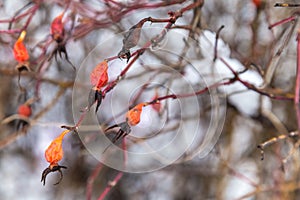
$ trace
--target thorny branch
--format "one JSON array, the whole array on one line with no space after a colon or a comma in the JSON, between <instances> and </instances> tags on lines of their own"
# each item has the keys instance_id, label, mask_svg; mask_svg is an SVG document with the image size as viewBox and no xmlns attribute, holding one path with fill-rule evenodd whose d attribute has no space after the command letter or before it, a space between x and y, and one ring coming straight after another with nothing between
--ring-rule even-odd
<instances>
[{"instance_id":1,"label":"thorny branch","mask_svg":"<svg viewBox=\"0 0 300 200\"><path fill-rule=\"evenodd\" d=\"M141 20L135 25L129 29L128 33L124 36L123 45L120 54L106 59L109 62L119 58L127 58L128 62L116 79L111 81L103 90L103 100L107 93L113 90L121 81L125 79L127 73L138 59L152 46L158 45L165 37L169 30L176 28L188 30L190 35L194 34L196 26L199 25L200 17L194 20L195 24L185 25L174 25L177 21L184 13L193 9L198 10L204 4L204 0L199 0L184 7L177 11L169 12L169 18L156 18L148 17ZM79 17L78 21L71 32L70 39L77 40L95 30L111 26L111 24L121 21L124 16L130 15L131 12L141 9L154 9L179 4L186 2L182 0L170 1L164 1L156 3L140 2L133 4L127 4L112 0L104 0L106 8L100 11L93 8L84 2L69 1L68 6L69 10L76 11ZM298 134L300 123L299 92L300 94L300 39L299 32L297 38L297 74L295 86L295 94L277 94L263 88L258 87L240 78L239 72L233 70L231 66L227 63L225 58L219 57L217 50L218 41L223 25L217 32L213 60L219 59L232 73L233 77L225 79L221 81L205 87L192 93L171 94L163 95L147 101L148 105L156 104L169 99L174 99L187 98L203 94L224 85L229 85L238 82L245 86L248 89L272 99L279 100L294 101L297 117L298 127L298 131L292 132L288 135L283 135L271 139L257 146L261 149L262 160L264 157L264 149L268 146L282 140L289 138L295 138ZM53 107L64 93L66 89L72 87L73 81L63 81L42 77L50 65L45 58L48 58L47 54L50 43L47 41L38 45L42 52L37 60L42 62L33 63L39 65L37 74L35 71L36 67L33 67L33 72L27 72L21 75L24 77L31 78L36 81L36 91L40 91L40 83L49 83L58 86L59 90L50 103L40 110L30 119L26 118L31 127L38 123L38 119ZM9 34L16 34L28 28L33 17L40 7L43 1L37 1L35 2L30 2L22 8L18 10L12 18L8 19L0 20L0 23L8 23L8 30L0 30L0 33ZM163 30L159 34L148 41L139 49L131 54L130 49L136 46L140 35L140 31L146 22L155 23L166 23ZM99 164L89 178L87 185L86 198L91 200L94 181L102 169L102 164ZM112 188L119 182L123 175L120 171L113 180L107 183L106 187L98 199L104 199ZM0 142L0 149L4 148L26 132L27 131L14 133ZM276 26L286 23L291 22L295 23L299 13L296 13L288 18L280 21L269 26L270 29ZM77 130L81 125L88 110L85 109L73 128ZM16 76L17 72L6 69L0 69L0 73L9 76ZM232 170L232 173L256 187L256 184L246 177ZM12 29L13 25L26 17L27 19L22 27L17 29ZM293 154L300 144L298 140L283 163L286 163L288 157ZM123 138L124 162L125 166L127 161L125 138ZM276 3L275 7L286 7L287 5L283 3ZM13 119L23 119L19 116L13 116ZM295 7L299 4L289 4L290 7ZM57 1L57 4L64 5L64 2ZM145 87L141 90L141 94L147 87L145 83ZM183 51L182 55L187 52ZM185 46L188 50L188 45Z\"/></svg>"}]
</instances>

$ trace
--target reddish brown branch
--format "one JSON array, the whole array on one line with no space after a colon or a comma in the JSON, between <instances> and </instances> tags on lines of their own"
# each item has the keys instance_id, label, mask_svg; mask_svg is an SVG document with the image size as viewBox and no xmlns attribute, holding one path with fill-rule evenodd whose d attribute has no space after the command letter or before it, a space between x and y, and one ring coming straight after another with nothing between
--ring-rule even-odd
<instances>
[{"instance_id":1,"label":"reddish brown branch","mask_svg":"<svg viewBox=\"0 0 300 200\"><path fill-rule=\"evenodd\" d=\"M273 6L276 7L300 7L300 4L286 3L277 3Z\"/></svg>"},{"instance_id":2,"label":"reddish brown branch","mask_svg":"<svg viewBox=\"0 0 300 200\"><path fill-rule=\"evenodd\" d=\"M218 42L218 41L220 33L225 26L223 24L218 30L216 34L215 44L214 51L214 57L213 61L215 62L216 58L217 60L218 54L217 50Z\"/></svg>"},{"instance_id":3,"label":"reddish brown branch","mask_svg":"<svg viewBox=\"0 0 300 200\"><path fill-rule=\"evenodd\" d=\"M223 85L227 85L231 84L237 80L235 79L228 79L230 80L218 82L209 86L206 87L198 91L192 93L180 94L172 94L160 97L157 98L149 102L147 102L148 105L155 104L161 101L168 99L175 99L186 98L195 96L200 95L205 93L211 89L217 88Z\"/></svg>"},{"instance_id":4,"label":"reddish brown branch","mask_svg":"<svg viewBox=\"0 0 300 200\"><path fill-rule=\"evenodd\" d=\"M98 11L97 13L95 12L93 16L97 15L99 14L104 15L101 20L95 20L95 17L88 17L84 20L85 22L75 27L74 38L75 39L77 39L84 36L90 32L96 29L101 28L105 28L109 26L111 26L112 22L115 23L121 21L124 17L124 16L133 11L135 11L141 9L152 9L156 8L165 7L182 3L186 1L187 0L175 0L173 1L164 1L157 3L135 3L131 5L126 6L125 4L120 7L118 5L114 8L110 7L107 12L102 12ZM180 13L180 16L185 12L200 6L203 5L204 0L198 0L193 3L183 8L179 11L176 13ZM87 14L83 13L81 14L84 16ZM107 17L110 16L111 18Z\"/></svg>"},{"instance_id":5,"label":"reddish brown branch","mask_svg":"<svg viewBox=\"0 0 300 200\"><path fill-rule=\"evenodd\" d=\"M296 111L298 127L298 130L300 130L300 112L299 103L300 87L300 30L298 30L297 39L297 72L296 76L295 93L294 102Z\"/></svg>"},{"instance_id":6,"label":"reddish brown branch","mask_svg":"<svg viewBox=\"0 0 300 200\"><path fill-rule=\"evenodd\" d=\"M215 83L200 90L192 93L180 94L172 94L160 97L157 98L150 102L147 103L150 104L154 104L159 102L160 101L168 99L173 99L186 98L194 96L203 94L211 89L217 88L223 85L229 85L237 81L241 83L247 88L256 92L262 95L267 96L270 98L278 100L294 100L294 97L291 97L276 95L270 93L262 90L258 88L252 84L246 81L242 80L239 76L238 72L234 71L230 65L222 58L219 59L230 69L234 76L233 78L226 80L228 81L223 81ZM299 99L298 97L298 101L299 103Z\"/></svg>"},{"instance_id":7,"label":"reddish brown branch","mask_svg":"<svg viewBox=\"0 0 300 200\"><path fill-rule=\"evenodd\" d=\"M272 28L277 26L280 25L293 21L295 21L297 17L298 16L293 15L293 16L287 18L275 23L270 25L269 28L269 29L273 29Z\"/></svg>"},{"instance_id":8,"label":"reddish brown branch","mask_svg":"<svg viewBox=\"0 0 300 200\"><path fill-rule=\"evenodd\" d=\"M233 74L235 76L234 79L241 83L247 88L256 92L262 95L267 96L270 98L278 100L294 100L294 97L278 95L273 94L258 88L254 85L248 82L241 79L240 78L238 72L234 71L230 65L222 58L219 59L227 66L227 67Z\"/></svg>"},{"instance_id":9,"label":"reddish brown branch","mask_svg":"<svg viewBox=\"0 0 300 200\"><path fill-rule=\"evenodd\" d=\"M17 11L15 15L10 19L4 20L0 20L0 23L9 23L8 30L0 30L0 33L4 33L9 34L19 33L26 29L30 23L32 19L32 18L38 9L40 5L36 4L25 12L24 13L19 15L19 13L23 11L24 9L32 4L32 2L29 3L24 6L24 7ZM23 27L19 29L11 29L12 25L12 23L16 22L22 19L27 16L28 14L29 16L25 23Z\"/></svg>"},{"instance_id":10,"label":"reddish brown branch","mask_svg":"<svg viewBox=\"0 0 300 200\"><path fill-rule=\"evenodd\" d=\"M99 200L103 200L107 195L112 188L119 182L123 175L123 172L119 172L115 178L111 181L108 182L107 186L103 192L101 194L98 199Z\"/></svg>"},{"instance_id":11,"label":"reddish brown branch","mask_svg":"<svg viewBox=\"0 0 300 200\"><path fill-rule=\"evenodd\" d=\"M119 182L123 175L123 172L118 172L118 173L115 178L111 181L109 181L106 187L99 197L98 200L103 200L114 186ZM122 140L123 157L123 166L125 167L127 163L127 156L128 158L127 152L127 148L126 139L125 136Z\"/></svg>"},{"instance_id":12,"label":"reddish brown branch","mask_svg":"<svg viewBox=\"0 0 300 200\"><path fill-rule=\"evenodd\" d=\"M89 177L87 181L86 192L86 198L87 200L91 200L92 196L93 186L95 180L99 174L103 167L103 165L100 161L99 163L93 171L91 175Z\"/></svg>"},{"instance_id":13,"label":"reddish brown branch","mask_svg":"<svg viewBox=\"0 0 300 200\"><path fill-rule=\"evenodd\" d=\"M106 93L113 89L119 81L120 80L122 79L133 64L139 57L141 55L145 52L145 50L149 48L151 45L156 46L165 36L177 19L182 16L183 13L187 11L202 5L203 4L203 0L199 0L187 6L176 12L169 12L170 18L168 19L155 19L150 17L142 19L139 23L148 21L153 22L168 22L168 23L160 33L145 44L143 47L131 55L135 57L129 62L125 69L123 69L119 76L106 87L103 91L103 97L104 99ZM108 58L107 60L112 60L112 58Z\"/></svg>"}]
</instances>

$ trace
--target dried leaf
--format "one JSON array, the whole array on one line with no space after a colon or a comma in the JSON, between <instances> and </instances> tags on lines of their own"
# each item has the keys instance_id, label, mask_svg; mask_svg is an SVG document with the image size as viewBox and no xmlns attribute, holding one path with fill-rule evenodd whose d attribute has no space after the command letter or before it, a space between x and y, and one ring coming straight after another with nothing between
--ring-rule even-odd
<instances>
[{"instance_id":1,"label":"dried leaf","mask_svg":"<svg viewBox=\"0 0 300 200\"><path fill-rule=\"evenodd\" d=\"M128 62L131 56L130 49L134 47L138 44L140 37L141 31L143 24L147 21L145 20L141 20L140 22L130 28L128 32L124 35L123 44L122 50L118 53L118 57L121 58L127 58L127 62Z\"/></svg>"},{"instance_id":2,"label":"dried leaf","mask_svg":"<svg viewBox=\"0 0 300 200\"><path fill-rule=\"evenodd\" d=\"M135 47L138 43L140 38L141 28L143 24L137 23L139 24L135 25L129 29L129 30L125 35L123 41L123 48L125 49L129 49Z\"/></svg>"}]
</instances>

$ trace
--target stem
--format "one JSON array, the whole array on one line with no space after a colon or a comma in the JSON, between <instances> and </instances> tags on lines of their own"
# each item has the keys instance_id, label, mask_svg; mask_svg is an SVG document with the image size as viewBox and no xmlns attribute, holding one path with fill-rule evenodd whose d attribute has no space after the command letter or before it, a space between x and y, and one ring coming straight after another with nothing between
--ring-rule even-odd
<instances>
[{"instance_id":1,"label":"stem","mask_svg":"<svg viewBox=\"0 0 300 200\"><path fill-rule=\"evenodd\" d=\"M109 2L117 6L122 7L124 6L122 3L114 1L115 0L103 0L108 3L109 3Z\"/></svg>"},{"instance_id":2,"label":"stem","mask_svg":"<svg viewBox=\"0 0 300 200\"><path fill-rule=\"evenodd\" d=\"M218 52L217 49L219 36L221 31L225 26L223 24L218 30L216 34L215 46L214 49L214 57L213 61L215 62L218 56Z\"/></svg>"},{"instance_id":3,"label":"stem","mask_svg":"<svg viewBox=\"0 0 300 200\"><path fill-rule=\"evenodd\" d=\"M295 93L294 102L297 116L298 130L300 130L300 113L299 102L300 86L300 30L298 30L297 39L297 72L296 76Z\"/></svg>"},{"instance_id":4,"label":"stem","mask_svg":"<svg viewBox=\"0 0 300 200\"><path fill-rule=\"evenodd\" d=\"M199 0L187 6L176 12L169 12L170 18L168 19L155 19L150 17L142 19L139 23L145 23L146 21L155 22L159 23L168 22L167 24L161 32L156 36L150 40L146 42L146 44L140 49L139 49L132 54L132 58L128 64L121 72L118 77L107 85L103 90L103 98L105 98L107 92L111 91L126 74L134 63L151 45L155 45L163 39L167 33L171 28L179 17L181 17L183 13L189 10L199 6L203 4L203 0ZM84 118L87 111L85 110L83 114L82 113L79 120L76 124L75 127L79 127ZM119 58L116 56L105 59L109 61Z\"/></svg>"},{"instance_id":5,"label":"stem","mask_svg":"<svg viewBox=\"0 0 300 200\"><path fill-rule=\"evenodd\" d=\"M157 103L160 101L168 99L175 99L186 98L203 94L211 89L216 88L223 85L227 85L232 83L237 80L235 79L230 79L224 82L225 81L223 81L215 83L200 90L193 93L179 94L180 95L172 94L168 95L160 97L159 97L155 99L150 102L147 102L147 105L149 105Z\"/></svg>"},{"instance_id":6,"label":"stem","mask_svg":"<svg viewBox=\"0 0 300 200\"><path fill-rule=\"evenodd\" d=\"M99 197L98 200L103 200L112 188L119 182L123 175L123 172L118 172L117 176L112 180L114 181L109 181L106 187ZM123 155L124 157L123 165L125 166L127 162L128 155L127 154L127 149L126 138L125 136L122 140Z\"/></svg>"},{"instance_id":7,"label":"stem","mask_svg":"<svg viewBox=\"0 0 300 200\"><path fill-rule=\"evenodd\" d=\"M128 5L124 4L120 7L115 4L117 8L109 7L110 8L112 12L116 12L117 14L113 16L109 15L106 10L102 11L93 11L90 9L86 9L79 4L73 3L78 11L81 11L78 13L84 15L85 17L87 12L92 12L95 16L104 14L103 19L104 20L97 20L97 21L93 18L89 19L87 23L79 25L75 28L74 35L74 39L78 39L84 36L94 30L100 28L104 28L110 26L112 21L113 22L115 23L121 21L128 13L142 9L152 9L170 6L173 5L180 4L185 2L188 0L174 0L170 1L164 1L157 3L138 3L138 1L137 0L134 4ZM113 0L104 0L108 2L113 2ZM119 8L123 8L122 9L121 13Z\"/></svg>"},{"instance_id":8,"label":"stem","mask_svg":"<svg viewBox=\"0 0 300 200\"><path fill-rule=\"evenodd\" d=\"M122 177L123 176L123 172L119 172L115 178L114 177L113 181L110 181L105 189L101 194L98 199L99 200L103 200L111 189L117 184Z\"/></svg>"},{"instance_id":9,"label":"stem","mask_svg":"<svg viewBox=\"0 0 300 200\"><path fill-rule=\"evenodd\" d=\"M127 150L127 146L126 137L123 137L122 142L123 155L124 159L123 163L124 167L126 166L128 158Z\"/></svg>"},{"instance_id":10,"label":"stem","mask_svg":"<svg viewBox=\"0 0 300 200\"><path fill-rule=\"evenodd\" d=\"M291 98L289 96L285 96L277 95L273 94L258 88L254 85L241 79L240 78L238 73L234 71L230 65L222 58L219 59L228 67L228 68L233 74L235 76L234 79L235 79L241 83L247 88L256 92L262 95L267 96L270 98L278 100L293 100L294 98L295 97Z\"/></svg>"},{"instance_id":11,"label":"stem","mask_svg":"<svg viewBox=\"0 0 300 200\"><path fill-rule=\"evenodd\" d=\"M293 15L293 16L287 18L282 20L270 25L268 28L271 29L276 26L285 24L286 23L293 21L296 21L294 20L298 17L296 16Z\"/></svg>"},{"instance_id":12,"label":"stem","mask_svg":"<svg viewBox=\"0 0 300 200\"><path fill-rule=\"evenodd\" d=\"M12 29L8 30L0 30L0 33L3 34L9 34L20 33L23 31L20 29Z\"/></svg>"},{"instance_id":13,"label":"stem","mask_svg":"<svg viewBox=\"0 0 300 200\"><path fill-rule=\"evenodd\" d=\"M103 91L103 98L105 97L106 93L113 89L119 81L120 80L122 79L133 64L139 57L141 55L145 52L147 48L148 48L152 45L155 45L161 41L174 24L178 18L182 16L183 13L187 11L197 7L203 4L203 0L199 0L187 6L176 12L169 12L170 18L168 19L155 19L150 17L142 19L139 23L143 23L147 21L154 22L168 22L166 26L164 28L157 36L153 38L144 45L143 47L131 55L134 56L134 57L126 67L115 80L108 85ZM117 57L107 58L106 60L110 61L114 58L118 58Z\"/></svg>"},{"instance_id":14,"label":"stem","mask_svg":"<svg viewBox=\"0 0 300 200\"><path fill-rule=\"evenodd\" d=\"M186 98L198 95L200 95L210 90L210 89L217 88L220 86L225 85L229 85L237 81L244 85L247 88L256 92L260 94L276 100L293 100L297 102L297 106L299 103L299 96L300 90L299 92L300 84L300 73L298 74L299 78L298 79L299 83L298 90L298 98L293 97L293 98L286 96L275 95L266 91L262 90L258 88L254 85L241 79L240 78L238 73L232 69L232 67L222 58L219 59L227 66L229 70L233 73L234 77L226 81L223 81L215 83L200 90L193 93L180 94L176 95L177 94L172 94L156 98L150 102L147 102L148 105L154 104L159 102L160 101L168 99L173 99ZM298 38L298 54L300 54L300 35ZM298 56L298 63L299 73L300 71L300 56ZM299 112L299 120L300 118L300 110ZM299 126L300 124L300 119L299 121Z\"/></svg>"},{"instance_id":15,"label":"stem","mask_svg":"<svg viewBox=\"0 0 300 200\"><path fill-rule=\"evenodd\" d=\"M273 6L276 7L300 7L300 4L285 3L277 3Z\"/></svg>"},{"instance_id":16,"label":"stem","mask_svg":"<svg viewBox=\"0 0 300 200\"><path fill-rule=\"evenodd\" d=\"M86 192L86 198L87 200L91 200L93 188L93 185L95 180L99 174L103 167L103 165L100 161L97 167L94 169L92 173L89 177L87 181Z\"/></svg>"}]
</instances>

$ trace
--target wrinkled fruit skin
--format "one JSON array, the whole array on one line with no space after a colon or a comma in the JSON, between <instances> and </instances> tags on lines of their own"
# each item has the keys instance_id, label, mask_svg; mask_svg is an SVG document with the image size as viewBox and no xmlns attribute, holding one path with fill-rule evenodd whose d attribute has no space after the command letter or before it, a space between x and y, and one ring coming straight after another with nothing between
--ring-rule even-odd
<instances>
[{"instance_id":1,"label":"wrinkled fruit skin","mask_svg":"<svg viewBox=\"0 0 300 200\"><path fill-rule=\"evenodd\" d=\"M108 81L108 75L107 71L108 69L108 65L107 61L102 61L104 62L99 63L93 70L90 75L90 81L92 85L98 87L96 88L100 88L106 85Z\"/></svg>"},{"instance_id":2,"label":"wrinkled fruit skin","mask_svg":"<svg viewBox=\"0 0 300 200\"><path fill-rule=\"evenodd\" d=\"M56 139L52 141L52 142L49 146L45 152L45 157L47 161L48 162L49 162L51 166L51 164L55 164L59 162L63 157L62 140L63 139L57 138Z\"/></svg>"},{"instance_id":3,"label":"wrinkled fruit skin","mask_svg":"<svg viewBox=\"0 0 300 200\"><path fill-rule=\"evenodd\" d=\"M24 62L28 60L29 59L29 55L25 46L22 42L19 42L15 43L14 47L14 51L13 51L15 59L16 60L19 62Z\"/></svg>"},{"instance_id":4,"label":"wrinkled fruit skin","mask_svg":"<svg viewBox=\"0 0 300 200\"><path fill-rule=\"evenodd\" d=\"M88 99L88 106L89 110L90 108L95 102L97 103L95 112L97 112L102 101L103 95L101 89L103 87L108 83L108 74L107 72L108 68L108 64L106 60L104 60L104 61L100 63L94 68L90 74L90 81L93 86L94 86L90 91Z\"/></svg>"},{"instance_id":5,"label":"wrinkled fruit skin","mask_svg":"<svg viewBox=\"0 0 300 200\"><path fill-rule=\"evenodd\" d=\"M29 60L29 55L25 45L24 46L23 40L25 39L26 33L27 32L23 31L18 39L14 45L13 52L15 59L16 60L21 63L26 61Z\"/></svg>"},{"instance_id":6,"label":"wrinkled fruit skin","mask_svg":"<svg viewBox=\"0 0 300 200\"><path fill-rule=\"evenodd\" d=\"M61 43L64 39L65 32L64 27L64 25L62 21L63 15L65 13L62 13L62 14L58 16L52 21L51 26L51 33L52 37L57 43Z\"/></svg>"},{"instance_id":7,"label":"wrinkled fruit skin","mask_svg":"<svg viewBox=\"0 0 300 200\"><path fill-rule=\"evenodd\" d=\"M64 166L61 166L57 163L63 158L64 152L63 154L62 142L65 135L71 131L69 130L65 130L56 138L54 139L48 147L45 152L45 157L48 163L50 163L49 167L44 170L42 174L41 183L42 181L44 186L45 185L46 177L50 172L53 172L58 171L60 174L60 178L58 182L55 184L58 184L62 179L63 175L61 171L61 168L66 168L64 169L68 168Z\"/></svg>"},{"instance_id":8,"label":"wrinkled fruit skin","mask_svg":"<svg viewBox=\"0 0 300 200\"><path fill-rule=\"evenodd\" d=\"M261 4L262 3L261 0L253 0L253 3L257 6L255 7L259 7Z\"/></svg>"},{"instance_id":9,"label":"wrinkled fruit skin","mask_svg":"<svg viewBox=\"0 0 300 200\"><path fill-rule=\"evenodd\" d=\"M137 105L133 108L127 112L126 116L126 120L130 126L134 126L138 124L140 122L140 118L142 110L142 108L146 105L143 103L141 103Z\"/></svg>"},{"instance_id":10,"label":"wrinkled fruit skin","mask_svg":"<svg viewBox=\"0 0 300 200\"><path fill-rule=\"evenodd\" d=\"M60 161L63 157L63 153L62 142L65 135L70 132L70 130L66 130L62 132L58 137L54 139L48 147L45 152L45 157L48 163L49 161L50 165L57 165L58 161Z\"/></svg>"},{"instance_id":11,"label":"wrinkled fruit skin","mask_svg":"<svg viewBox=\"0 0 300 200\"><path fill-rule=\"evenodd\" d=\"M22 116L27 117L31 116L32 112L31 113L31 109L29 105L23 104L24 105L20 105L18 109L18 114Z\"/></svg>"}]
</instances>

